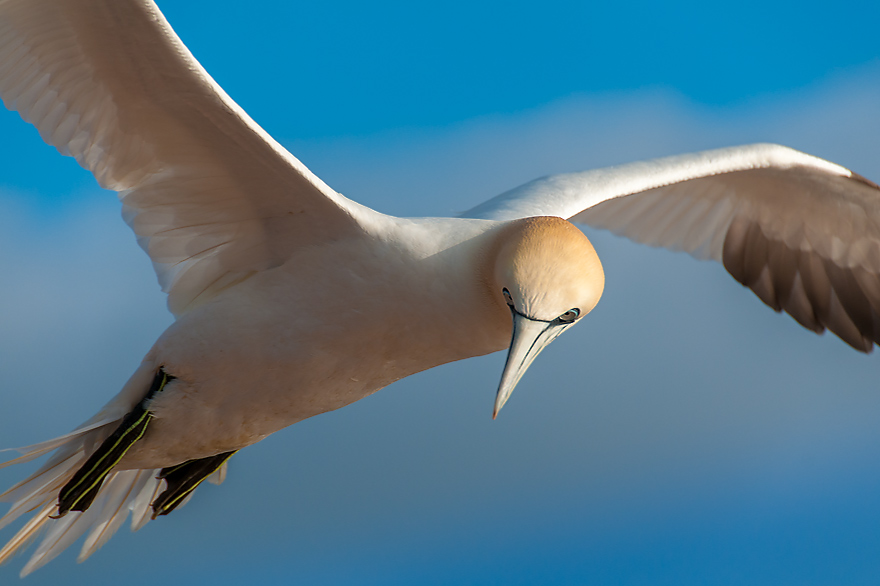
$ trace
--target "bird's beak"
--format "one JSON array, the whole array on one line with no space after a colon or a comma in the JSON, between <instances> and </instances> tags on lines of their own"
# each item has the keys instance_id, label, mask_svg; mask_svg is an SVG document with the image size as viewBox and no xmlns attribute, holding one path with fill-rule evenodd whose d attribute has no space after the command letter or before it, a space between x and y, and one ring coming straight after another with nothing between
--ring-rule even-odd
<instances>
[{"instance_id":1,"label":"bird's beak","mask_svg":"<svg viewBox=\"0 0 880 586\"><path fill-rule=\"evenodd\" d=\"M513 310L513 331L512 340L497 394L494 408L493 419L497 417L498 413L507 401L516 385L532 362L544 348L564 330L566 326L531 319Z\"/></svg>"}]
</instances>

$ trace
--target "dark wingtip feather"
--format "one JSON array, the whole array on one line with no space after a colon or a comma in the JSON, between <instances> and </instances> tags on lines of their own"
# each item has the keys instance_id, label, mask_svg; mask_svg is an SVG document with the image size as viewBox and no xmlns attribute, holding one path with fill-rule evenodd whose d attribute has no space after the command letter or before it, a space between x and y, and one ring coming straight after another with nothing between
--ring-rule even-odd
<instances>
[{"instance_id":1,"label":"dark wingtip feather","mask_svg":"<svg viewBox=\"0 0 880 586\"><path fill-rule=\"evenodd\" d=\"M723 245L722 262L730 274L743 285L750 288L766 304L777 311L784 310L802 326L821 335L827 328L849 345L862 353L871 353L875 342L880 344L880 276L859 267L843 267L813 251L793 249L781 241L769 238L763 232L758 224L738 215L731 223Z\"/></svg>"}]
</instances>

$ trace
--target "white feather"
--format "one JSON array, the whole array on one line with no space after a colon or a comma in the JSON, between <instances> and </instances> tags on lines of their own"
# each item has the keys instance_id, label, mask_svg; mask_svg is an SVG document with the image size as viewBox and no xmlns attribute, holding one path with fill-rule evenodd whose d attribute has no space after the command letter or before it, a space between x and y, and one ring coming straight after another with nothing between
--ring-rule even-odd
<instances>
[{"instance_id":1,"label":"white feather","mask_svg":"<svg viewBox=\"0 0 880 586\"><path fill-rule=\"evenodd\" d=\"M221 485L225 481L227 473L228 461L222 464L218 469L207 478L209 482L215 485Z\"/></svg>"},{"instance_id":2,"label":"white feather","mask_svg":"<svg viewBox=\"0 0 880 586\"><path fill-rule=\"evenodd\" d=\"M104 495L104 505L98 513L91 532L86 539L78 558L79 563L83 561L105 544L127 518L133 503L150 478L150 471L144 470L127 470L110 474L101 490Z\"/></svg>"},{"instance_id":3,"label":"white feather","mask_svg":"<svg viewBox=\"0 0 880 586\"><path fill-rule=\"evenodd\" d=\"M24 525L0 551L0 565L7 561L21 549L27 546L27 544L37 536L44 525L51 520L49 516L56 507L55 503L48 503Z\"/></svg>"},{"instance_id":4,"label":"white feather","mask_svg":"<svg viewBox=\"0 0 880 586\"><path fill-rule=\"evenodd\" d=\"M328 187L266 133L214 82L173 32L156 5L149 1L69 0L61 3L42 0L3 0L0 30L0 92L6 105L37 126L43 138L93 172L101 186L120 191L129 221L155 265L161 283L169 295L169 307L177 314L248 275L283 263L295 248L355 233L358 227L352 216L374 213L350 202ZM193 242L205 241L203 249L221 244L212 255L191 254Z\"/></svg>"}]
</instances>

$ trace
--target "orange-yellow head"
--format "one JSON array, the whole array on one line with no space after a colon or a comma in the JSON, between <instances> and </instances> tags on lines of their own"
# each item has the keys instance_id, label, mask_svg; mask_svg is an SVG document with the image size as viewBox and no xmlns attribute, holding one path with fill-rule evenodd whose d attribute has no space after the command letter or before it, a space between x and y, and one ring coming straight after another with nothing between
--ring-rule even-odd
<instances>
[{"instance_id":1,"label":"orange-yellow head","mask_svg":"<svg viewBox=\"0 0 880 586\"><path fill-rule=\"evenodd\" d=\"M604 271L593 246L584 234L570 222L557 217L533 217L514 222L501 233L494 265L493 294L501 296L510 309L513 321L513 334L507 360L497 394L494 413L495 417L508 399L518 381L535 358L547 345L564 331L579 321L597 305L604 288Z\"/></svg>"}]
</instances>

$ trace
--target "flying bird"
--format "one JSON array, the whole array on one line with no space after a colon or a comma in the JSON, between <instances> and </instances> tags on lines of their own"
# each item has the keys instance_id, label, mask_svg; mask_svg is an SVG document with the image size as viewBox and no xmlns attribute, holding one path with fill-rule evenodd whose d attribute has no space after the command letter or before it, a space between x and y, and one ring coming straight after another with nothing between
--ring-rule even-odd
<instances>
[{"instance_id":1,"label":"flying bird","mask_svg":"<svg viewBox=\"0 0 880 586\"><path fill-rule=\"evenodd\" d=\"M54 452L41 468L0 496L12 504L0 527L31 511L33 515L0 552L2 563L44 529L46 535L21 573L31 573L86 533L80 560L94 553L131 514L134 529L183 505L203 480L223 481L228 460L239 450L301 420L351 404L404 377L444 363L507 349L507 358L495 396L493 417L497 416L529 365L552 340L587 317L602 297L605 277L600 259L576 223L607 229L637 241L717 261L768 305L818 333L828 329L859 351L870 352L880 336L880 186L839 165L780 145L760 144L720 149L538 179L486 201L457 218L398 218L378 213L335 192L262 130L209 76L180 41L154 3L147 0L0 0L0 97L63 154L73 156L104 187L119 192L124 217L152 261L175 321L159 338L124 387L95 416L67 435L25 448L13 464Z\"/></svg>"}]
</instances>

